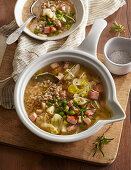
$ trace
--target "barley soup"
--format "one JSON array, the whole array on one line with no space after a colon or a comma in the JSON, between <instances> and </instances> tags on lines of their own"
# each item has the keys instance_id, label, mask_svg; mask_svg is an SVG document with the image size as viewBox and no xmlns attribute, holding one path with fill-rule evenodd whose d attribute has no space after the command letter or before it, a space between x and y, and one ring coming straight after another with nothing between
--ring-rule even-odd
<instances>
[{"instance_id":1,"label":"barley soup","mask_svg":"<svg viewBox=\"0 0 131 170\"><path fill-rule=\"evenodd\" d=\"M76 14L74 6L71 2L70 0L39 0L36 4L33 10L34 13L37 17L32 20L28 26L29 30L35 34L42 37L46 37L55 36L64 32L70 29L73 24L75 23L76 19ZM23 19L24 23L31 15L30 12L30 8L34 0L27 0L27 1L24 6L23 11Z\"/></svg>"},{"instance_id":2,"label":"barley soup","mask_svg":"<svg viewBox=\"0 0 131 170\"><path fill-rule=\"evenodd\" d=\"M32 77L27 85L24 96L24 103L26 111L30 119L35 125L44 130L50 133L61 135L67 135L76 134L85 130L86 130L100 119L110 119L112 116L112 112L106 105L106 96L104 86L101 80L93 71L82 65L76 63L68 62L57 62L49 65L41 69ZM45 72L51 73L59 79L59 83L53 83L49 78L40 82L35 78Z\"/></svg>"}]
</instances>

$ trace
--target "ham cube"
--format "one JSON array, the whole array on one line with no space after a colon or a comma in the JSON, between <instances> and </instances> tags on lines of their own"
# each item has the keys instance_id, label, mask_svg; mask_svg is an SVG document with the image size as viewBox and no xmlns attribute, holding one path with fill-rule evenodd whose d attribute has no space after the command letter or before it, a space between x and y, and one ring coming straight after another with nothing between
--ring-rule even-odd
<instances>
[{"instance_id":1,"label":"ham cube","mask_svg":"<svg viewBox=\"0 0 131 170\"><path fill-rule=\"evenodd\" d=\"M70 100L68 103L68 104L71 108L73 105L73 100Z\"/></svg>"},{"instance_id":2,"label":"ham cube","mask_svg":"<svg viewBox=\"0 0 131 170\"><path fill-rule=\"evenodd\" d=\"M90 105L85 108L88 109L93 108L95 109L87 110L83 113L85 113L85 115L90 116L95 115L93 114L97 111L96 110L92 104L88 104Z\"/></svg>"},{"instance_id":3,"label":"ham cube","mask_svg":"<svg viewBox=\"0 0 131 170\"><path fill-rule=\"evenodd\" d=\"M50 32L50 27L44 27L44 32L45 34L49 34Z\"/></svg>"},{"instance_id":4,"label":"ham cube","mask_svg":"<svg viewBox=\"0 0 131 170\"><path fill-rule=\"evenodd\" d=\"M95 91L96 90L91 90L89 93L89 98L93 100L98 100L99 96L99 92Z\"/></svg>"},{"instance_id":5,"label":"ham cube","mask_svg":"<svg viewBox=\"0 0 131 170\"><path fill-rule=\"evenodd\" d=\"M77 129L77 125L72 125L68 127L67 128L68 131L72 131Z\"/></svg>"},{"instance_id":6,"label":"ham cube","mask_svg":"<svg viewBox=\"0 0 131 170\"><path fill-rule=\"evenodd\" d=\"M56 22L56 26L59 28L63 27L62 26L61 22L58 20Z\"/></svg>"},{"instance_id":7,"label":"ham cube","mask_svg":"<svg viewBox=\"0 0 131 170\"><path fill-rule=\"evenodd\" d=\"M37 114L35 112L31 114L30 117L29 117L32 122L34 122L36 120L37 116Z\"/></svg>"},{"instance_id":8,"label":"ham cube","mask_svg":"<svg viewBox=\"0 0 131 170\"><path fill-rule=\"evenodd\" d=\"M91 122L92 121L88 118L83 118L84 123L88 126L90 126Z\"/></svg>"},{"instance_id":9,"label":"ham cube","mask_svg":"<svg viewBox=\"0 0 131 170\"><path fill-rule=\"evenodd\" d=\"M87 110L83 113L85 113L85 115L90 116L94 115L94 114L96 110L97 109L92 109L94 110Z\"/></svg>"},{"instance_id":10,"label":"ham cube","mask_svg":"<svg viewBox=\"0 0 131 170\"><path fill-rule=\"evenodd\" d=\"M65 6L62 6L62 5L58 8L62 11L65 11Z\"/></svg>"},{"instance_id":11,"label":"ham cube","mask_svg":"<svg viewBox=\"0 0 131 170\"><path fill-rule=\"evenodd\" d=\"M94 90L96 90L98 92L104 92L104 88L102 84L100 83L99 83L94 86Z\"/></svg>"},{"instance_id":12,"label":"ham cube","mask_svg":"<svg viewBox=\"0 0 131 170\"><path fill-rule=\"evenodd\" d=\"M55 27L51 26L51 28L50 28L52 33L56 32L57 30Z\"/></svg>"},{"instance_id":13,"label":"ham cube","mask_svg":"<svg viewBox=\"0 0 131 170\"><path fill-rule=\"evenodd\" d=\"M86 110L85 113L87 116L92 116L96 111L96 110L93 104L88 104L90 105L86 106L86 109L92 109L90 110ZM94 108L94 109L93 110L93 108Z\"/></svg>"},{"instance_id":14,"label":"ham cube","mask_svg":"<svg viewBox=\"0 0 131 170\"><path fill-rule=\"evenodd\" d=\"M74 125L77 124L77 120L75 116L73 116L67 115L67 122L68 122Z\"/></svg>"},{"instance_id":15,"label":"ham cube","mask_svg":"<svg viewBox=\"0 0 131 170\"><path fill-rule=\"evenodd\" d=\"M57 79L58 78L60 80L62 80L64 76L62 73L58 73Z\"/></svg>"},{"instance_id":16,"label":"ham cube","mask_svg":"<svg viewBox=\"0 0 131 170\"><path fill-rule=\"evenodd\" d=\"M59 63L52 63L50 66L53 70L59 67L60 66Z\"/></svg>"}]
</instances>

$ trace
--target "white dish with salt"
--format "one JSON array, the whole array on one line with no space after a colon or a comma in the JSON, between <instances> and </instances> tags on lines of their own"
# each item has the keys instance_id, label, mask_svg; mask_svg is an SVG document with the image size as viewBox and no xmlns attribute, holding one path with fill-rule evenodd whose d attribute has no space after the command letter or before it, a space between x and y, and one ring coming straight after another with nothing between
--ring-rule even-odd
<instances>
[{"instance_id":1,"label":"white dish with salt","mask_svg":"<svg viewBox=\"0 0 131 170\"><path fill-rule=\"evenodd\" d=\"M104 48L104 59L106 67L108 68L111 73L118 75L122 75L126 74L131 71L131 39L127 38L120 37L116 37L107 41Z\"/></svg>"}]
</instances>

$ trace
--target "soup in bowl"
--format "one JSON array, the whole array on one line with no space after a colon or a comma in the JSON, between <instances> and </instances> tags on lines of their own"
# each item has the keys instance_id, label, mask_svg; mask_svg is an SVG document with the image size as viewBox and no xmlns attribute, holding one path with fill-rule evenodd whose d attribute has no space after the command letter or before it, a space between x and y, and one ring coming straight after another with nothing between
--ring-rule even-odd
<instances>
[{"instance_id":1,"label":"soup in bowl","mask_svg":"<svg viewBox=\"0 0 131 170\"><path fill-rule=\"evenodd\" d=\"M39 0L35 5L33 9L33 12L36 16L28 25L24 30L25 33L34 38L40 40L56 40L61 39L69 35L75 31L81 24L83 22L84 16L84 8L83 4L81 0ZM18 26L21 26L31 15L30 10L31 4L35 1L33 0L19 0L16 2L14 14L15 13L16 24L17 22ZM76 14L80 13L79 14L79 15Z\"/></svg>"},{"instance_id":2,"label":"soup in bowl","mask_svg":"<svg viewBox=\"0 0 131 170\"><path fill-rule=\"evenodd\" d=\"M37 126L43 130L53 134L60 135L70 135L79 133L87 129L99 120L110 119L112 116L112 112L106 105L106 94L103 83L99 76L93 71L89 68L77 63L71 62L65 61L67 62L56 62L49 65L37 71L32 77L29 81L26 87L24 97L24 106L30 120ZM58 82L54 82L52 78L48 74L45 78L44 73L49 73L54 76L58 78Z\"/></svg>"},{"instance_id":3,"label":"soup in bowl","mask_svg":"<svg viewBox=\"0 0 131 170\"><path fill-rule=\"evenodd\" d=\"M74 142L88 137L92 135L102 128L104 125L125 119L126 116L116 97L115 83L109 71L96 57L96 45L100 34L106 25L106 21L100 19L96 20L88 36L76 50L58 50L44 54L28 65L21 74L15 86L14 97L15 108L20 119L29 130L41 138L57 142Z\"/></svg>"},{"instance_id":4,"label":"soup in bowl","mask_svg":"<svg viewBox=\"0 0 131 170\"><path fill-rule=\"evenodd\" d=\"M70 29L72 25L76 22L76 13L75 8L71 1L69 0L54 0L56 1L48 0L39 0L36 4L33 9L33 12L36 16L37 17L33 19L28 26L28 29L36 35L43 37L48 37L55 36L59 34L61 34ZM23 11L23 20L25 23L27 19L31 16L30 9L31 6L34 1L35 0L27 0L27 1L24 6Z\"/></svg>"}]
</instances>

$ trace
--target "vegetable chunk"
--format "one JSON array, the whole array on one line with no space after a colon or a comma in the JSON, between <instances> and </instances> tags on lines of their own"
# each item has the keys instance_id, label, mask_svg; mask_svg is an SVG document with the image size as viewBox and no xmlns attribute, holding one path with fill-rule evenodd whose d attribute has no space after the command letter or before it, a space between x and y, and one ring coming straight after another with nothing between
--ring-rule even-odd
<instances>
[{"instance_id":1,"label":"vegetable chunk","mask_svg":"<svg viewBox=\"0 0 131 170\"><path fill-rule=\"evenodd\" d=\"M63 123L63 119L62 118L59 114L55 114L51 120L52 125L58 129L58 131L60 131L62 127Z\"/></svg>"},{"instance_id":2,"label":"vegetable chunk","mask_svg":"<svg viewBox=\"0 0 131 170\"><path fill-rule=\"evenodd\" d=\"M43 9L42 14L42 16L48 16L49 18L53 18L54 14L55 13L50 10L52 9L47 8L45 9Z\"/></svg>"},{"instance_id":3,"label":"vegetable chunk","mask_svg":"<svg viewBox=\"0 0 131 170\"><path fill-rule=\"evenodd\" d=\"M59 72L57 77L60 81L61 80L64 78L64 74L60 73Z\"/></svg>"}]
</instances>

